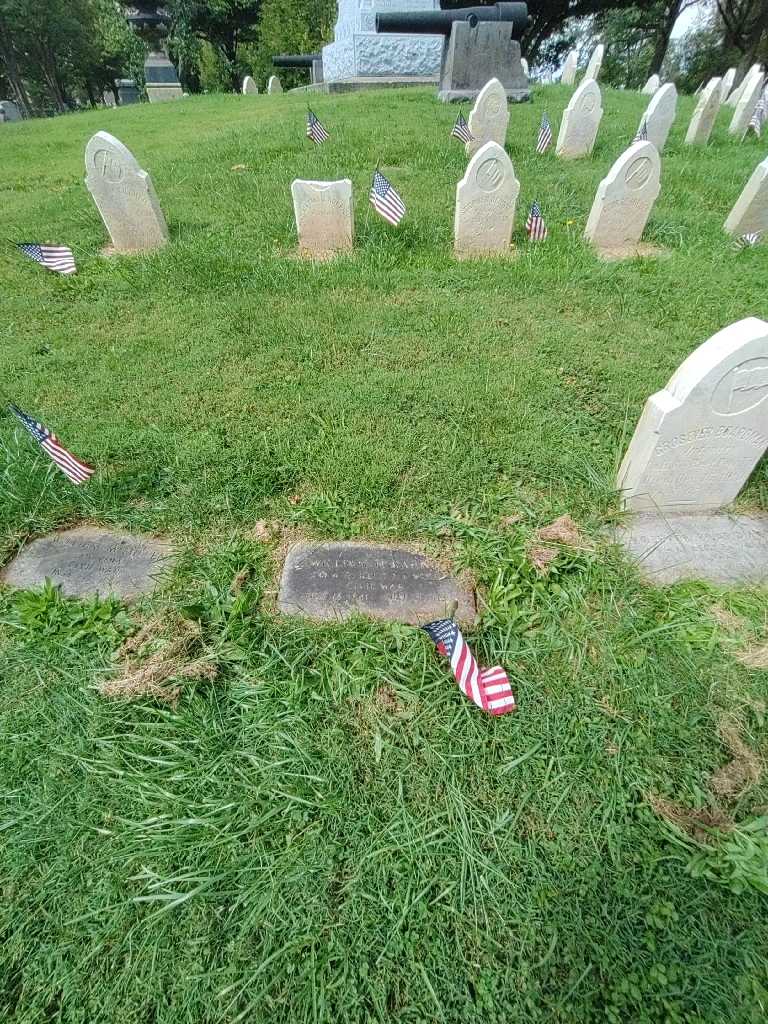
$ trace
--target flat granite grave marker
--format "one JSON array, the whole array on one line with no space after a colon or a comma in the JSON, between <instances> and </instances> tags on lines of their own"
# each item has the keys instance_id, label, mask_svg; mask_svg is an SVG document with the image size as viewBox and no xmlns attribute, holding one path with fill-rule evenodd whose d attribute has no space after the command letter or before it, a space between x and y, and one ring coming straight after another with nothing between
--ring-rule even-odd
<instances>
[{"instance_id":1,"label":"flat granite grave marker","mask_svg":"<svg viewBox=\"0 0 768 1024\"><path fill-rule=\"evenodd\" d=\"M39 587L48 579L61 588L64 595L84 598L111 595L127 600L152 591L157 585L157 576L174 561L173 548L168 542L145 536L122 533L94 527L79 527L39 538L25 545L0 575L2 582L15 588L32 589Z\"/></svg>"},{"instance_id":2,"label":"flat granite grave marker","mask_svg":"<svg viewBox=\"0 0 768 1024\"><path fill-rule=\"evenodd\" d=\"M658 149L649 141L638 141L628 148L618 159L599 185L586 226L585 236L604 258L619 259L643 254L646 248L639 243L654 203L659 193L661 164Z\"/></svg>"},{"instance_id":3,"label":"flat granite grave marker","mask_svg":"<svg viewBox=\"0 0 768 1024\"><path fill-rule=\"evenodd\" d=\"M750 233L758 233L762 236L768 229L768 157L757 166L725 221L724 229L729 235L738 237Z\"/></svg>"},{"instance_id":4,"label":"flat granite grave marker","mask_svg":"<svg viewBox=\"0 0 768 1024\"><path fill-rule=\"evenodd\" d=\"M578 52L574 49L569 52L564 65L561 77L561 83L568 85L574 84L576 78L578 61Z\"/></svg>"},{"instance_id":5,"label":"flat granite grave marker","mask_svg":"<svg viewBox=\"0 0 768 1024\"><path fill-rule=\"evenodd\" d=\"M645 124L647 140L653 143L660 152L664 149L670 129L675 118L677 103L677 91L674 84L668 83L655 92L640 122L639 129Z\"/></svg>"},{"instance_id":6,"label":"flat granite grave marker","mask_svg":"<svg viewBox=\"0 0 768 1024\"><path fill-rule=\"evenodd\" d=\"M338 621L356 614L417 625L452 614L453 604L458 601L456 620L470 624L475 620L474 596L430 558L406 549L358 542L301 542L290 549L283 569L277 605L282 613L323 621Z\"/></svg>"},{"instance_id":7,"label":"flat granite grave marker","mask_svg":"<svg viewBox=\"0 0 768 1024\"><path fill-rule=\"evenodd\" d=\"M149 174L141 168L132 153L117 139L109 133L99 131L89 141L85 150L86 185L102 217L116 252L134 252L154 250L168 243L168 229Z\"/></svg>"},{"instance_id":8,"label":"flat granite grave marker","mask_svg":"<svg viewBox=\"0 0 768 1024\"><path fill-rule=\"evenodd\" d=\"M556 155L564 159L574 159L589 155L592 151L603 113L600 88L594 79L586 79L574 92L563 114L556 144Z\"/></svg>"},{"instance_id":9,"label":"flat granite grave marker","mask_svg":"<svg viewBox=\"0 0 768 1024\"><path fill-rule=\"evenodd\" d=\"M488 142L494 142L504 149L509 119L509 110L505 88L498 79L492 78L480 91L468 117L468 128L472 137L465 145L465 152L468 157L472 156Z\"/></svg>"},{"instance_id":10,"label":"flat granite grave marker","mask_svg":"<svg viewBox=\"0 0 768 1024\"><path fill-rule=\"evenodd\" d=\"M706 145L708 141L721 104L721 79L716 77L709 81L700 96L685 137L685 143L691 145Z\"/></svg>"},{"instance_id":11,"label":"flat granite grave marker","mask_svg":"<svg viewBox=\"0 0 768 1024\"><path fill-rule=\"evenodd\" d=\"M596 80L599 76L604 55L605 48L603 44L598 44L595 48L590 58L584 77L584 81L591 79Z\"/></svg>"},{"instance_id":12,"label":"flat granite grave marker","mask_svg":"<svg viewBox=\"0 0 768 1024\"><path fill-rule=\"evenodd\" d=\"M352 184L351 180L325 181L295 179L291 187L299 244L300 254L322 258L330 256L336 252L353 249L354 230Z\"/></svg>"},{"instance_id":13,"label":"flat granite grave marker","mask_svg":"<svg viewBox=\"0 0 768 1024\"><path fill-rule=\"evenodd\" d=\"M487 142L471 159L464 176L457 185L454 227L454 252L460 258L508 253L520 184L516 178L512 162L503 148L494 142Z\"/></svg>"}]
</instances>

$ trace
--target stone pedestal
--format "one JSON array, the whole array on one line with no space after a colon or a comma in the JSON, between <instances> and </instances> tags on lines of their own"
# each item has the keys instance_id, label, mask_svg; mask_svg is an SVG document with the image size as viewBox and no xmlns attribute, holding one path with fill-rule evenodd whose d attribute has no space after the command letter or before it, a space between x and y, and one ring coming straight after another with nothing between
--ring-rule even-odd
<instances>
[{"instance_id":1,"label":"stone pedestal","mask_svg":"<svg viewBox=\"0 0 768 1024\"><path fill-rule=\"evenodd\" d=\"M453 101L474 100L487 82L494 78L498 79L506 91L507 99L516 102L528 100L530 96L528 80L522 66L520 44L510 38L512 26L508 23L480 22L473 27L467 21L453 23L442 61L438 98L444 102Z\"/></svg>"},{"instance_id":2,"label":"stone pedestal","mask_svg":"<svg viewBox=\"0 0 768 1024\"><path fill-rule=\"evenodd\" d=\"M140 94L134 80L128 79L118 79L116 83L119 103L121 106L140 102Z\"/></svg>"},{"instance_id":3,"label":"stone pedestal","mask_svg":"<svg viewBox=\"0 0 768 1024\"><path fill-rule=\"evenodd\" d=\"M153 52L147 58L144 65L147 96L150 102L160 102L182 98L183 91L175 69L164 52Z\"/></svg>"}]
</instances>

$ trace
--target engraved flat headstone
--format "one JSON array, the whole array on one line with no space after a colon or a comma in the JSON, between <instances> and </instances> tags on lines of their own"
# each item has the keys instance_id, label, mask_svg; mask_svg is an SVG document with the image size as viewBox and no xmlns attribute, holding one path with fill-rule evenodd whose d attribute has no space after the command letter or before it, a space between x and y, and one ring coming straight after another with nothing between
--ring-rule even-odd
<instances>
[{"instance_id":1,"label":"engraved flat headstone","mask_svg":"<svg viewBox=\"0 0 768 1024\"><path fill-rule=\"evenodd\" d=\"M731 93L736 73L736 69L732 67L727 70L721 81L720 96L721 104L725 103Z\"/></svg>"},{"instance_id":2,"label":"engraved flat headstone","mask_svg":"<svg viewBox=\"0 0 768 1024\"><path fill-rule=\"evenodd\" d=\"M268 81L267 88L267 94L277 94L284 92L278 75L271 75Z\"/></svg>"},{"instance_id":3,"label":"engraved flat headstone","mask_svg":"<svg viewBox=\"0 0 768 1024\"><path fill-rule=\"evenodd\" d=\"M172 564L174 558L173 549L169 543L150 537L123 533L92 527L80 527L39 538L25 545L0 576L4 583L15 588L32 589L42 586L48 578L68 596L85 597L114 595L122 599L131 599L155 589L158 576Z\"/></svg>"},{"instance_id":4,"label":"engraved flat headstone","mask_svg":"<svg viewBox=\"0 0 768 1024\"><path fill-rule=\"evenodd\" d=\"M655 146L646 140L634 143L621 155L599 185L585 230L585 237L601 252L617 258L635 253L647 221L660 190L660 156Z\"/></svg>"},{"instance_id":5,"label":"engraved flat headstone","mask_svg":"<svg viewBox=\"0 0 768 1024\"><path fill-rule=\"evenodd\" d=\"M746 133L751 118L762 92L765 80L765 76L759 71L752 74L736 104L734 114L728 129L728 133L741 139Z\"/></svg>"},{"instance_id":6,"label":"engraved flat headstone","mask_svg":"<svg viewBox=\"0 0 768 1024\"><path fill-rule=\"evenodd\" d=\"M598 44L595 48L592 54L585 73L584 80L592 79L597 80L600 72L605 50L604 44Z\"/></svg>"},{"instance_id":7,"label":"engraved flat headstone","mask_svg":"<svg viewBox=\"0 0 768 1024\"><path fill-rule=\"evenodd\" d=\"M561 83L568 85L574 84L576 77L578 61L578 52L574 49L569 52L564 65L561 77Z\"/></svg>"},{"instance_id":8,"label":"engraved flat headstone","mask_svg":"<svg viewBox=\"0 0 768 1024\"><path fill-rule=\"evenodd\" d=\"M503 148L494 142L487 142L471 159L464 176L457 186L454 226L454 250L458 257L483 256L508 253L513 228L516 204L520 188L512 162Z\"/></svg>"},{"instance_id":9,"label":"engraved flat headstone","mask_svg":"<svg viewBox=\"0 0 768 1024\"><path fill-rule=\"evenodd\" d=\"M661 154L664 148L670 130L676 114L677 100L677 91L674 84L668 83L657 90L653 96L640 122L640 127L645 124L648 141L653 143Z\"/></svg>"},{"instance_id":10,"label":"engraved flat headstone","mask_svg":"<svg viewBox=\"0 0 768 1024\"><path fill-rule=\"evenodd\" d=\"M453 603L458 601L457 620L469 623L475 621L474 597L430 558L406 549L355 542L303 542L291 548L286 559L281 580L278 603L281 612L323 621L341 620L355 614L414 624L422 624L433 619L450 615Z\"/></svg>"},{"instance_id":11,"label":"engraved flat headstone","mask_svg":"<svg viewBox=\"0 0 768 1024\"><path fill-rule=\"evenodd\" d=\"M708 141L721 104L721 78L712 78L701 93L685 137L685 143L691 145L706 145Z\"/></svg>"},{"instance_id":12,"label":"engraved flat headstone","mask_svg":"<svg viewBox=\"0 0 768 1024\"><path fill-rule=\"evenodd\" d=\"M768 229L768 157L757 166L724 223L724 231L732 236L739 237L745 234L756 232L763 236Z\"/></svg>"},{"instance_id":13,"label":"engraved flat headstone","mask_svg":"<svg viewBox=\"0 0 768 1024\"><path fill-rule=\"evenodd\" d=\"M768 322L749 317L727 327L699 346L681 365L666 387L647 401L619 471L618 484L625 508L635 511L671 512L719 510L734 500L768 446L768 422L766 416L768 393Z\"/></svg>"},{"instance_id":14,"label":"engraved flat headstone","mask_svg":"<svg viewBox=\"0 0 768 1024\"><path fill-rule=\"evenodd\" d=\"M254 95L258 94L258 87L254 79L250 75L246 75L243 80L242 85L242 95Z\"/></svg>"},{"instance_id":15,"label":"engraved flat headstone","mask_svg":"<svg viewBox=\"0 0 768 1024\"><path fill-rule=\"evenodd\" d=\"M659 74L655 74L651 75L641 90L641 94L652 96L659 90L661 83Z\"/></svg>"},{"instance_id":16,"label":"engraved flat headstone","mask_svg":"<svg viewBox=\"0 0 768 1024\"><path fill-rule=\"evenodd\" d=\"M556 155L564 159L573 159L589 155L592 151L603 113L600 89L595 79L586 79L574 92L563 114L556 144Z\"/></svg>"},{"instance_id":17,"label":"engraved flat headstone","mask_svg":"<svg viewBox=\"0 0 768 1024\"><path fill-rule=\"evenodd\" d=\"M86 185L94 200L117 252L135 252L152 250L165 245L168 240L168 229L149 174L141 168L133 155L118 139L106 132L98 132L88 142L85 153Z\"/></svg>"},{"instance_id":18,"label":"engraved flat headstone","mask_svg":"<svg viewBox=\"0 0 768 1024\"><path fill-rule=\"evenodd\" d=\"M509 118L509 111L506 92L500 81L494 77L481 89L468 117L468 128L472 137L465 145L465 152L468 157L472 156L488 142L495 142L504 149Z\"/></svg>"},{"instance_id":19,"label":"engraved flat headstone","mask_svg":"<svg viewBox=\"0 0 768 1024\"><path fill-rule=\"evenodd\" d=\"M349 179L334 181L318 181L295 179L291 186L299 243L299 250L302 254L322 258L337 252L352 249L354 231L352 185Z\"/></svg>"}]
</instances>

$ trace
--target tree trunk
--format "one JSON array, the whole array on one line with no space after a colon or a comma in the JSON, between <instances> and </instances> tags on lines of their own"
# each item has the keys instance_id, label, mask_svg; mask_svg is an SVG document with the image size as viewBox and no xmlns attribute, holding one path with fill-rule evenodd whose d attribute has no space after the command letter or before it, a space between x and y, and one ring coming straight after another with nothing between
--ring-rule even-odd
<instances>
[{"instance_id":1,"label":"tree trunk","mask_svg":"<svg viewBox=\"0 0 768 1024\"><path fill-rule=\"evenodd\" d=\"M739 77L743 77L749 68L755 61L758 49L768 26L768 0L763 0L758 13L746 36L745 43L746 47L738 66Z\"/></svg>"},{"instance_id":2,"label":"tree trunk","mask_svg":"<svg viewBox=\"0 0 768 1024\"><path fill-rule=\"evenodd\" d=\"M654 51L648 70L648 77L660 73L669 45L672 30L683 5L683 0L671 0L656 36Z\"/></svg>"},{"instance_id":3,"label":"tree trunk","mask_svg":"<svg viewBox=\"0 0 768 1024\"><path fill-rule=\"evenodd\" d=\"M32 116L33 106L21 76L18 66L10 32L6 24L0 17L0 58L3 62L6 76L13 92L15 101L24 117Z\"/></svg>"}]
</instances>

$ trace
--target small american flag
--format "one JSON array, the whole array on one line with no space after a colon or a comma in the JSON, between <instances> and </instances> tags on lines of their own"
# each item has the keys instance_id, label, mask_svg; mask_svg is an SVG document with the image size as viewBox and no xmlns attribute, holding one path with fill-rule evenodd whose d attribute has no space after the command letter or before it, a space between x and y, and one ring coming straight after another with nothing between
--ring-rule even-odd
<instances>
[{"instance_id":1,"label":"small american flag","mask_svg":"<svg viewBox=\"0 0 768 1024\"><path fill-rule=\"evenodd\" d=\"M499 666L483 670L479 667L459 628L452 619L439 619L422 627L434 642L438 651L449 658L452 671L462 693L483 710L495 715L500 715L515 710L517 705L506 672Z\"/></svg>"},{"instance_id":2,"label":"small american flag","mask_svg":"<svg viewBox=\"0 0 768 1024\"><path fill-rule=\"evenodd\" d=\"M376 168L373 178L370 194L370 202L379 214L392 225L397 226L402 219L406 212L406 208L400 196L385 176Z\"/></svg>"},{"instance_id":3,"label":"small american flag","mask_svg":"<svg viewBox=\"0 0 768 1024\"><path fill-rule=\"evenodd\" d=\"M761 232L750 232L742 235L735 241L734 245L736 249L743 249L757 245L761 237Z\"/></svg>"},{"instance_id":4,"label":"small american flag","mask_svg":"<svg viewBox=\"0 0 768 1024\"><path fill-rule=\"evenodd\" d=\"M315 144L320 145L329 138L329 134L312 110L308 110L306 134Z\"/></svg>"},{"instance_id":5,"label":"small american flag","mask_svg":"<svg viewBox=\"0 0 768 1024\"><path fill-rule=\"evenodd\" d=\"M536 154L543 154L552 142L552 131L550 122L546 113L543 113L537 140L536 149Z\"/></svg>"},{"instance_id":6,"label":"small american flag","mask_svg":"<svg viewBox=\"0 0 768 1024\"><path fill-rule=\"evenodd\" d=\"M761 95L749 122L747 130L753 129L758 138L761 136L762 127L768 115L768 97L764 91Z\"/></svg>"},{"instance_id":7,"label":"small american flag","mask_svg":"<svg viewBox=\"0 0 768 1024\"><path fill-rule=\"evenodd\" d=\"M540 207L537 202L533 202L526 222L526 230L530 241L542 241L546 239L548 235L548 230L543 220Z\"/></svg>"},{"instance_id":8,"label":"small american flag","mask_svg":"<svg viewBox=\"0 0 768 1024\"><path fill-rule=\"evenodd\" d=\"M632 142L644 141L648 141L647 122L645 118L644 118Z\"/></svg>"},{"instance_id":9,"label":"small american flag","mask_svg":"<svg viewBox=\"0 0 768 1024\"><path fill-rule=\"evenodd\" d=\"M16 244L19 250L49 270L66 275L74 274L76 270L75 260L72 251L68 247L26 242Z\"/></svg>"},{"instance_id":10,"label":"small american flag","mask_svg":"<svg viewBox=\"0 0 768 1024\"><path fill-rule=\"evenodd\" d=\"M30 434L40 445L58 467L62 470L72 483L77 485L87 482L95 471L93 467L80 461L65 448L61 444L55 435L40 423L11 403L8 407Z\"/></svg>"},{"instance_id":11,"label":"small american flag","mask_svg":"<svg viewBox=\"0 0 768 1024\"><path fill-rule=\"evenodd\" d=\"M451 132L451 137L455 138L464 143L471 141L472 137L469 130L468 123L460 110Z\"/></svg>"}]
</instances>

